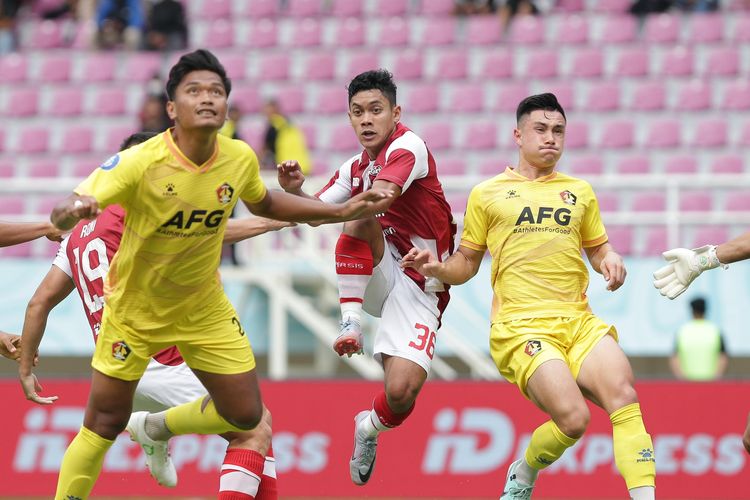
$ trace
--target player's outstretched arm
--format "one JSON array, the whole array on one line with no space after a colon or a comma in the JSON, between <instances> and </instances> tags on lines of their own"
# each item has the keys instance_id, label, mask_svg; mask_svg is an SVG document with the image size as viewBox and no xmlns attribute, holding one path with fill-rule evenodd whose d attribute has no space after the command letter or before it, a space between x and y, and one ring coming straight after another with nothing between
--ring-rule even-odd
<instances>
[{"instance_id":1,"label":"player's outstretched arm","mask_svg":"<svg viewBox=\"0 0 750 500\"><path fill-rule=\"evenodd\" d=\"M73 228L80 219L95 219L101 212L96 199L91 196L81 196L73 194L59 203L53 210L50 218L53 225L60 230L67 231Z\"/></svg>"},{"instance_id":2,"label":"player's outstretched arm","mask_svg":"<svg viewBox=\"0 0 750 500\"><path fill-rule=\"evenodd\" d=\"M401 264L401 268L413 268L426 277L433 277L448 285L457 285L465 283L477 273L482 261L484 252L472 249L465 246L459 246L459 249L444 262L440 262L430 250L413 247L403 258Z\"/></svg>"},{"instance_id":3,"label":"player's outstretched arm","mask_svg":"<svg viewBox=\"0 0 750 500\"><path fill-rule=\"evenodd\" d=\"M682 294L697 277L703 272L721 266L727 267L719 259L717 255L717 246L707 245L696 249L677 248L666 251L662 254L668 264L654 272L654 285L664 297L673 299Z\"/></svg>"},{"instance_id":4,"label":"player's outstretched arm","mask_svg":"<svg viewBox=\"0 0 750 500\"><path fill-rule=\"evenodd\" d=\"M62 237L62 232L53 226L50 222L28 223L18 223L0 222L0 247L15 245L34 240L45 235L49 239L55 241L61 241Z\"/></svg>"},{"instance_id":5,"label":"player's outstretched arm","mask_svg":"<svg viewBox=\"0 0 750 500\"><path fill-rule=\"evenodd\" d=\"M293 222L279 221L262 217L247 217L239 219L228 219L227 226L224 235L223 244L231 244L263 234L270 231L276 231L283 228L295 226Z\"/></svg>"},{"instance_id":6,"label":"player's outstretched arm","mask_svg":"<svg viewBox=\"0 0 750 500\"><path fill-rule=\"evenodd\" d=\"M585 250L592 268L603 276L607 283L607 290L614 291L621 287L625 280L627 274L623 259L619 254L615 252L611 244L607 242L597 246L586 248Z\"/></svg>"},{"instance_id":7,"label":"player's outstretched arm","mask_svg":"<svg viewBox=\"0 0 750 500\"><path fill-rule=\"evenodd\" d=\"M26 398L36 403L44 405L52 404L59 397L55 396L42 397L38 395L42 388L33 372L34 363L33 356L37 351L44 334L48 317L53 308L72 292L74 284L68 275L56 266L52 267L38 287L28 305L26 311L22 334L22 345L19 370L19 378Z\"/></svg>"},{"instance_id":8,"label":"player's outstretched arm","mask_svg":"<svg viewBox=\"0 0 750 500\"><path fill-rule=\"evenodd\" d=\"M0 331L0 355L12 360L17 360L20 356L20 351L18 347L20 343L20 336Z\"/></svg>"}]
</instances>

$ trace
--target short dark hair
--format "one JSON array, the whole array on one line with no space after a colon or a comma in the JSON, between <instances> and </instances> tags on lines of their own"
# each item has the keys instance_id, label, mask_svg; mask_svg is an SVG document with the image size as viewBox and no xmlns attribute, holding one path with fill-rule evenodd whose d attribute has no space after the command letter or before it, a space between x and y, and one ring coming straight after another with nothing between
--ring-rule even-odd
<instances>
[{"instance_id":1,"label":"short dark hair","mask_svg":"<svg viewBox=\"0 0 750 500\"><path fill-rule=\"evenodd\" d=\"M126 150L131 147L144 142L152 138L158 134L158 132L148 131L140 131L130 135L124 139L120 146L120 151Z\"/></svg>"},{"instance_id":2,"label":"short dark hair","mask_svg":"<svg viewBox=\"0 0 750 500\"><path fill-rule=\"evenodd\" d=\"M348 92L348 102L351 103L353 96L362 91L373 90L380 90L394 107L397 101L397 88L393 79L393 75L388 71L384 69L371 70L361 73L352 79L347 88Z\"/></svg>"},{"instance_id":3,"label":"short dark hair","mask_svg":"<svg viewBox=\"0 0 750 500\"><path fill-rule=\"evenodd\" d=\"M563 116L564 119L566 119L565 113L562 107L553 93L544 93L542 94L534 95L527 97L520 102L517 108L516 114L517 122L518 123L524 115L529 114L533 111L537 110L556 111L560 112Z\"/></svg>"},{"instance_id":4,"label":"short dark hair","mask_svg":"<svg viewBox=\"0 0 750 500\"><path fill-rule=\"evenodd\" d=\"M183 55L175 65L171 68L166 86L166 91L170 100L174 100L176 88L185 76L192 71L205 70L216 73L221 79L227 95L231 93L231 81L228 77L225 69L216 56L206 49L200 49Z\"/></svg>"},{"instance_id":5,"label":"short dark hair","mask_svg":"<svg viewBox=\"0 0 750 500\"><path fill-rule=\"evenodd\" d=\"M699 297L694 299L690 302L690 306L692 310L693 314L700 315L705 315L706 311L706 299Z\"/></svg>"}]
</instances>

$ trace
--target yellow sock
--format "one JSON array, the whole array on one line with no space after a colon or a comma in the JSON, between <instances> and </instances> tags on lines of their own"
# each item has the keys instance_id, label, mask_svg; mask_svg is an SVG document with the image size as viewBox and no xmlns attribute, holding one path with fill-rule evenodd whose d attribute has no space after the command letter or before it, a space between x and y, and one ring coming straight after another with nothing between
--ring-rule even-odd
<instances>
[{"instance_id":1,"label":"yellow sock","mask_svg":"<svg viewBox=\"0 0 750 500\"><path fill-rule=\"evenodd\" d=\"M628 490L638 487L655 486L655 462L653 444L650 436L645 429L639 403L633 403L614 412L609 416L613 426L613 443L616 466L625 480Z\"/></svg>"},{"instance_id":2,"label":"yellow sock","mask_svg":"<svg viewBox=\"0 0 750 500\"><path fill-rule=\"evenodd\" d=\"M64 455L59 475L55 499L62 500L73 498L84 500L88 497L99 475L106 452L115 441L103 438L87 428L82 427L67 449Z\"/></svg>"},{"instance_id":3,"label":"yellow sock","mask_svg":"<svg viewBox=\"0 0 750 500\"><path fill-rule=\"evenodd\" d=\"M232 431L244 432L244 430L236 427L231 424L219 415L212 400L203 408L205 398L203 397L192 402L173 407L166 411L165 422L168 429L175 435L190 434L220 434Z\"/></svg>"},{"instance_id":4,"label":"yellow sock","mask_svg":"<svg viewBox=\"0 0 750 500\"><path fill-rule=\"evenodd\" d=\"M574 445L578 440L565 435L556 425L551 419L537 428L533 433L529 444L525 454L525 460L530 467L537 470L543 469L550 465L560 458L566 449Z\"/></svg>"}]
</instances>

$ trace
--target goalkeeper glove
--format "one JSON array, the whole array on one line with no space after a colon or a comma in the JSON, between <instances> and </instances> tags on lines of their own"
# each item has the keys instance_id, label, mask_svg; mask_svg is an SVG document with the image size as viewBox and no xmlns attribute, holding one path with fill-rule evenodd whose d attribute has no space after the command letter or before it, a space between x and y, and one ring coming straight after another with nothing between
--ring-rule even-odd
<instances>
[{"instance_id":1,"label":"goalkeeper glove","mask_svg":"<svg viewBox=\"0 0 750 500\"><path fill-rule=\"evenodd\" d=\"M663 296L673 299L683 293L689 286L703 271L712 269L721 266L725 269L729 266L720 263L716 254L716 245L707 245L692 250L681 248L677 248L664 252L663 257L670 263L654 272L654 285Z\"/></svg>"}]
</instances>

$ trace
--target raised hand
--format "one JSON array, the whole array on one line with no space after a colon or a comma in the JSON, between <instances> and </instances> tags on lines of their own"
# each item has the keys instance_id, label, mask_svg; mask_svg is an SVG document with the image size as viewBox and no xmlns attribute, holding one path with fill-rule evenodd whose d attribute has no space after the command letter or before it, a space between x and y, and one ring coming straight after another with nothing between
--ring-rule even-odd
<instances>
[{"instance_id":1,"label":"raised hand","mask_svg":"<svg viewBox=\"0 0 750 500\"><path fill-rule=\"evenodd\" d=\"M21 337L20 336L3 332L0 332L0 355L9 359L16 360L20 358L20 350L18 349Z\"/></svg>"},{"instance_id":2,"label":"raised hand","mask_svg":"<svg viewBox=\"0 0 750 500\"><path fill-rule=\"evenodd\" d=\"M689 286L703 271L722 266L716 255L715 246L707 245L693 250L682 248L678 248L666 251L662 254L668 264L654 272L654 285L664 297L673 299L682 294Z\"/></svg>"},{"instance_id":3,"label":"raised hand","mask_svg":"<svg viewBox=\"0 0 750 500\"><path fill-rule=\"evenodd\" d=\"M300 191L305 180L305 177L298 162L295 160L288 160L277 165L277 176L279 185L287 192L295 194Z\"/></svg>"}]
</instances>

